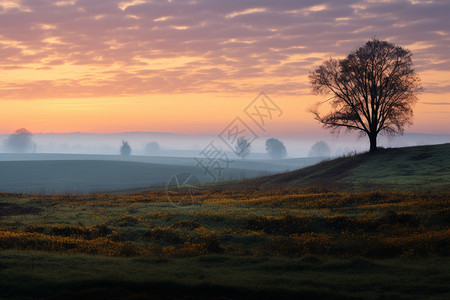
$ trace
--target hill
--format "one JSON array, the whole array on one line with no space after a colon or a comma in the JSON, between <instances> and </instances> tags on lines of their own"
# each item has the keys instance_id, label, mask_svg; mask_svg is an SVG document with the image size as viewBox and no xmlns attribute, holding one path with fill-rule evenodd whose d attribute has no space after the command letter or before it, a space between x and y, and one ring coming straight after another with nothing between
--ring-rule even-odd
<instances>
[{"instance_id":1,"label":"hill","mask_svg":"<svg viewBox=\"0 0 450 300\"><path fill-rule=\"evenodd\" d=\"M0 192L33 193L49 194L54 193L82 193L127 191L137 189L145 189L166 184L173 175L184 172L194 174L202 182L210 181L212 177L205 175L204 169L197 165L197 161L190 157L162 156L145 156L133 155L126 158L119 155L81 154L23 153L1 153L0 158ZM310 158L296 158L277 160L260 159L232 160L229 166L229 171L224 174L224 179L236 179L249 178L292 170L317 163L321 158Z\"/></svg>"},{"instance_id":2,"label":"hill","mask_svg":"<svg viewBox=\"0 0 450 300\"><path fill-rule=\"evenodd\" d=\"M195 175L200 182L206 182L211 180L210 176L206 175L204 169L196 165L196 161L192 158L183 157L131 156L125 159L117 155L91 155L69 154L1 154L0 159L0 192L52 194L110 192L115 192L146 189L164 185L174 176L179 173L189 173ZM315 163L320 158L297 158L282 160L237 160L230 163L230 167L224 176L224 180L249 178L290 170Z\"/></svg>"},{"instance_id":3,"label":"hill","mask_svg":"<svg viewBox=\"0 0 450 300\"><path fill-rule=\"evenodd\" d=\"M329 161L315 166L284 174L190 190L190 198L181 190L164 191L159 189L127 193L54 195L0 194L0 299L78 299L82 298L135 299L430 299L450 299L449 281L450 247L450 198L448 193L426 192L409 193L384 191L350 193L328 191L322 188L301 187L310 184L319 184L342 189L360 189L384 187L407 189L448 189L448 162L449 144L434 146L382 150L374 155L363 154ZM16 184L53 178L57 184L68 178L71 185L75 177L86 182L103 182L117 189L126 181L158 179L181 170L202 172L200 168L192 166L154 164L124 161L76 160L6 161L0 163L0 184ZM112 178L119 172L123 180Z\"/></svg>"},{"instance_id":4,"label":"hill","mask_svg":"<svg viewBox=\"0 0 450 300\"><path fill-rule=\"evenodd\" d=\"M290 172L250 180L245 182L245 186L254 185L270 188L275 187L294 187L321 186L338 191L364 191L377 190L424 191L450 191L450 143L445 144L399 148L381 149L376 153L365 153L347 157L343 157L323 162L313 166Z\"/></svg>"},{"instance_id":5,"label":"hill","mask_svg":"<svg viewBox=\"0 0 450 300\"><path fill-rule=\"evenodd\" d=\"M53 153L4 153L0 154L0 163L3 161L72 161L76 160L91 161L114 161L129 162L146 163L170 165L191 166L196 166L197 162L193 157L199 157L199 153L197 152L190 157L176 156L155 156L133 155L125 158L119 155L95 154L75 154ZM234 154L230 154L229 157L231 160L229 167L233 169L235 168L240 169L261 171L274 172L286 172L315 164L324 158L319 157L314 157L292 158L274 160L266 158L264 159L247 159L243 160L234 158Z\"/></svg>"}]
</instances>

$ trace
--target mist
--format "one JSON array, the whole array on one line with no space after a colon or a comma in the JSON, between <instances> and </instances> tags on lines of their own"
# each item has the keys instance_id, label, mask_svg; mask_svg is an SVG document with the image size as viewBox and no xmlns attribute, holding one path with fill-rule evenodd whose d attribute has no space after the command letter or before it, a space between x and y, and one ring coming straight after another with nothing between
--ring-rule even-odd
<instances>
[{"instance_id":1,"label":"mist","mask_svg":"<svg viewBox=\"0 0 450 300\"><path fill-rule=\"evenodd\" d=\"M3 147L0 156L0 192L52 194L73 194L134 191L165 186L175 177L181 174L189 174L195 177L198 182L209 182L251 178L291 171L316 164L324 160L348 154L364 152L369 149L366 139L344 134L338 138L327 135L306 138L298 137L275 137L283 143L287 150L287 156L282 159L271 159L265 148L265 141L273 136L260 136L251 143L251 153L243 159L237 155L216 135L186 135L170 133L132 132L101 134L75 132L77 133L34 133L30 142L34 147L28 147L27 153L10 153ZM443 143L450 141L450 135L409 134L393 139L380 137L380 145L386 147L395 147ZM319 141L325 142L329 149L326 154L316 155L310 153L311 146ZM120 147L125 141L131 146L131 154L120 155ZM4 145L9 135L0 135L0 145ZM213 160L209 148L212 144L217 151Z\"/></svg>"},{"instance_id":2,"label":"mist","mask_svg":"<svg viewBox=\"0 0 450 300\"><path fill-rule=\"evenodd\" d=\"M36 146L32 151L34 153L77 154L119 155L121 142L125 140L130 144L132 151L131 156L160 156L195 157L212 141L222 150L228 153L231 157L235 156L231 149L220 140L217 135L192 135L158 132L134 132L112 133L105 134L73 132L74 133L33 133L32 139ZM332 157L340 156L349 153L357 153L367 151L368 143L365 137L359 138L355 135L341 134L338 138L325 133L316 137L268 136L258 137L252 144L252 150L247 159L270 159L266 152L265 143L268 138L278 138L284 143L287 149L287 158L307 157L312 145L319 141L325 141L330 147ZM450 134L440 135L413 133L409 133L402 136L391 138L380 136L379 145L386 148L445 143L450 141ZM146 145L151 142L157 142L161 151L150 153L146 149ZM0 151L4 153L10 152L4 147L4 143L10 134L0 134Z\"/></svg>"}]
</instances>

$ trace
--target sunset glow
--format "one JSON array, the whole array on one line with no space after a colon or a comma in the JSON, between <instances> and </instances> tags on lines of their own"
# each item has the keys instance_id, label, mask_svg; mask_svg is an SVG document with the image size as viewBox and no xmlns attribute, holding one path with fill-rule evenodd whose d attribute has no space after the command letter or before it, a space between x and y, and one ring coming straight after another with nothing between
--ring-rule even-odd
<instances>
[{"instance_id":1,"label":"sunset glow","mask_svg":"<svg viewBox=\"0 0 450 300\"><path fill-rule=\"evenodd\" d=\"M78 0L67 1L29 0L25 1L0 1L0 93L3 116L0 120L0 133L9 133L22 126L33 132L110 132L133 131L177 132L191 134L218 133L235 117L243 114L243 109L263 90L283 109L284 114L271 125L269 133L292 136L321 131L320 127L306 111L309 106L322 98L312 95L307 75L325 59L331 57L342 57L374 37L392 42L413 51L416 72L420 75L424 89L415 108L414 124L407 132L450 134L450 45L448 15L449 1L357 1L350 4L333 1L150 1L100 1Z\"/></svg>"}]
</instances>

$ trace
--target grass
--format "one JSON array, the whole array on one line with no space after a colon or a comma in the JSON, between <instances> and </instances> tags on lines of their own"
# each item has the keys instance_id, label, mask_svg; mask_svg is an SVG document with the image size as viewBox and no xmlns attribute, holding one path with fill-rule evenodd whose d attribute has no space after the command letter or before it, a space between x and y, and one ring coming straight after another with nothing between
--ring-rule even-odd
<instances>
[{"instance_id":1,"label":"grass","mask_svg":"<svg viewBox=\"0 0 450 300\"><path fill-rule=\"evenodd\" d=\"M127 194L70 195L28 195L2 194L0 198L1 215L0 224L0 298L58 298L103 297L107 293L112 298L132 298L161 297L190 299L199 295L205 299L218 295L232 299L285 297L364 299L412 299L416 298L445 299L450 293L447 283L449 279L449 194L383 192L351 193L337 193L318 188L293 188L264 190L249 186L245 189L216 188L197 191L196 203L178 207L170 203L163 191Z\"/></svg>"},{"instance_id":2,"label":"grass","mask_svg":"<svg viewBox=\"0 0 450 300\"><path fill-rule=\"evenodd\" d=\"M164 186L175 175L183 172L193 174L202 182L211 181L212 177L206 174L205 170L197 165L197 161L192 158L184 157L158 157L132 156L126 158L116 155L36 154L0 154L0 192L51 194L66 194L112 192L118 192L147 189L157 186ZM275 160L234 160L230 163L228 171L222 174L221 180L250 178L284 171L289 168L294 168L315 163L318 158L299 158L297 159Z\"/></svg>"},{"instance_id":3,"label":"grass","mask_svg":"<svg viewBox=\"0 0 450 300\"><path fill-rule=\"evenodd\" d=\"M425 186L429 190L450 190L450 144L442 144L444 145L412 147L405 149L392 149L382 150L365 163L358 166L351 171L348 177L342 182L352 183L353 187L363 186L367 188L384 186L384 189L394 189L399 186L409 191L421 191Z\"/></svg>"},{"instance_id":4,"label":"grass","mask_svg":"<svg viewBox=\"0 0 450 300\"><path fill-rule=\"evenodd\" d=\"M269 188L282 186L301 187L316 185L323 186L336 191L358 192L362 191L383 190L414 192L433 191L450 191L450 143L445 144L388 149L381 149L375 154L367 153L326 161L316 165L291 172L250 180L245 183Z\"/></svg>"},{"instance_id":5,"label":"grass","mask_svg":"<svg viewBox=\"0 0 450 300\"><path fill-rule=\"evenodd\" d=\"M5 298L23 297L44 298L76 298L97 296L115 299L125 298L134 299L142 299L151 297L168 299L217 298L222 297L226 299L267 299L276 297L280 299L290 299L297 297L325 299L415 299L419 298L442 299L449 296L448 289L448 259L436 258L410 260L403 258L384 260L370 260L362 258L335 259L316 256L305 256L297 258L250 256L237 256L215 255L167 259L159 257L115 258L98 257L85 255L57 255L45 252L33 252L1 251L0 256L1 265L0 270L0 295Z\"/></svg>"},{"instance_id":6,"label":"grass","mask_svg":"<svg viewBox=\"0 0 450 300\"><path fill-rule=\"evenodd\" d=\"M373 156L361 155L323 163L320 168L309 168L301 171L246 181L242 184L224 184L194 190L192 202L183 201L184 194L170 194L170 201L164 190L118 194L56 195L0 194L0 299L78 299L83 297L145 299L149 298L182 299L314 298L343 299L450 299L450 226L450 195L443 182L431 183L430 178L445 176L446 160L440 165L429 160L441 156L445 145L426 148L381 151ZM357 182L356 177L379 178L385 170L409 162L414 174L399 171L391 174L392 178L404 178L405 183L399 180L400 191L389 190L345 192L341 189L365 190L366 181ZM302 187L293 183L293 175L310 174L297 180L328 174L330 179L348 180L356 175L351 187L340 182L336 191L326 185ZM411 191L409 186L420 172L423 181L434 188ZM419 165L425 161L428 167L422 170ZM383 168L377 166L385 161L390 163ZM339 175L338 169L345 166L346 170Z\"/></svg>"}]
</instances>

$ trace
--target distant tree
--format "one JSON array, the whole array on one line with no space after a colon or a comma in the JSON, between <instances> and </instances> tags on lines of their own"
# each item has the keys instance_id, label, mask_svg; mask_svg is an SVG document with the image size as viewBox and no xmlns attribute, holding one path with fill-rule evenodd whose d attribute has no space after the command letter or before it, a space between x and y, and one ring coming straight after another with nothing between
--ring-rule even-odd
<instances>
[{"instance_id":1,"label":"distant tree","mask_svg":"<svg viewBox=\"0 0 450 300\"><path fill-rule=\"evenodd\" d=\"M26 129L22 128L17 130L7 138L4 142L4 147L6 151L19 153L32 152L35 146L34 142L32 140L32 133Z\"/></svg>"},{"instance_id":2,"label":"distant tree","mask_svg":"<svg viewBox=\"0 0 450 300\"><path fill-rule=\"evenodd\" d=\"M161 150L159 144L157 142L153 141L151 142L146 144L144 150L145 154L150 155L155 155L159 154L160 150Z\"/></svg>"},{"instance_id":3,"label":"distant tree","mask_svg":"<svg viewBox=\"0 0 450 300\"><path fill-rule=\"evenodd\" d=\"M287 151L285 145L279 139L271 138L266 140L265 147L266 145L266 150L270 156L274 159L279 159L283 158L287 155Z\"/></svg>"},{"instance_id":4,"label":"distant tree","mask_svg":"<svg viewBox=\"0 0 450 300\"><path fill-rule=\"evenodd\" d=\"M120 149L120 152L122 156L127 157L131 154L131 148L127 141L122 141L122 145Z\"/></svg>"},{"instance_id":5,"label":"distant tree","mask_svg":"<svg viewBox=\"0 0 450 300\"><path fill-rule=\"evenodd\" d=\"M412 52L389 42L374 39L342 59L329 59L313 72L309 76L314 94L331 94L331 110L328 114L323 115L319 113L320 102L310 110L314 115L316 120L322 123L324 127L336 132L343 128L348 131L355 130L368 137L370 142L370 153L377 150L377 137L380 132L390 135L403 134L405 126L412 124L413 106L417 100L417 94L421 91L420 80L412 67Z\"/></svg>"},{"instance_id":6,"label":"distant tree","mask_svg":"<svg viewBox=\"0 0 450 300\"><path fill-rule=\"evenodd\" d=\"M242 159L243 159L247 156L248 156L251 151L251 144L248 139L247 139L244 137L240 137L239 139L238 137L235 147L235 153Z\"/></svg>"},{"instance_id":7,"label":"distant tree","mask_svg":"<svg viewBox=\"0 0 450 300\"><path fill-rule=\"evenodd\" d=\"M327 143L323 141L318 141L320 142L316 142L311 148L309 152L308 156L313 157L325 157L330 156L331 152L331 150Z\"/></svg>"}]
</instances>

